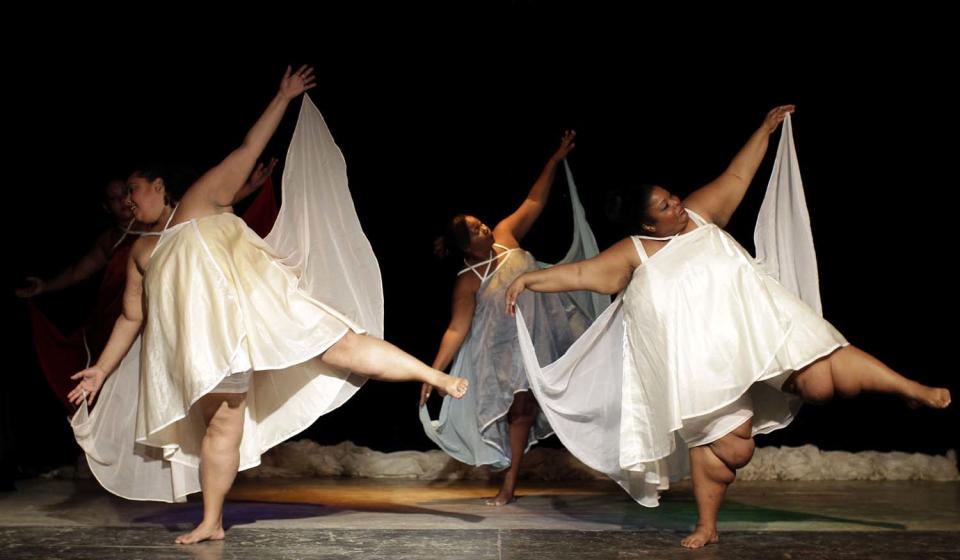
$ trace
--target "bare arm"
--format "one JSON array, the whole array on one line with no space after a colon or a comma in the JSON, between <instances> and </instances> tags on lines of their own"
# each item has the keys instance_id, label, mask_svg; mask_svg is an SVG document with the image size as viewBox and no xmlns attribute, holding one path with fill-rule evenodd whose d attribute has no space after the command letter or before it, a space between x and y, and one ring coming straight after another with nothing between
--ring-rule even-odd
<instances>
[{"instance_id":1,"label":"bare arm","mask_svg":"<svg viewBox=\"0 0 960 560\"><path fill-rule=\"evenodd\" d=\"M499 233L506 233L513 237L518 243L528 232L542 212L549 197L556 174L556 168L573 148L576 135L575 131L567 131L564 135L560 146L547 162L543 170L529 192L526 198L516 211L496 225L495 230Z\"/></svg>"},{"instance_id":2,"label":"bare arm","mask_svg":"<svg viewBox=\"0 0 960 560\"><path fill-rule=\"evenodd\" d=\"M271 176L277 162L277 158L271 158L269 162L266 166L262 163L258 163L253 171L241 188L236 194L230 205L235 205L257 191L265 182Z\"/></svg>"},{"instance_id":3,"label":"bare arm","mask_svg":"<svg viewBox=\"0 0 960 560\"><path fill-rule=\"evenodd\" d=\"M726 170L715 180L695 191L685 199L683 204L723 228L742 201L768 148L769 136L777 129L787 113L794 111L794 105L786 105L775 108L768 113L763 123L754 133L732 161Z\"/></svg>"},{"instance_id":4,"label":"bare arm","mask_svg":"<svg viewBox=\"0 0 960 560\"><path fill-rule=\"evenodd\" d=\"M506 311L514 315L516 300L525 289L540 292L554 292L586 290L607 294L614 294L623 290L629 282L636 267L641 264L631 238L627 238L615 244L595 257L581 261L552 267L523 274L514 281L506 291Z\"/></svg>"},{"instance_id":5,"label":"bare arm","mask_svg":"<svg viewBox=\"0 0 960 560\"><path fill-rule=\"evenodd\" d=\"M293 74L288 66L277 93L267 108L247 134L241 146L228 155L222 162L205 173L188 191L185 197L200 197L221 207L229 206L234 202L263 151L279 124L291 100L314 86L313 68L303 66Z\"/></svg>"},{"instance_id":6,"label":"bare arm","mask_svg":"<svg viewBox=\"0 0 960 560\"><path fill-rule=\"evenodd\" d=\"M65 289L89 278L107 265L114 230L108 230L99 236L93 247L75 263L50 280L45 280L35 277L27 277L28 287L16 289L16 296L23 298L32 297L43 293Z\"/></svg>"},{"instance_id":7,"label":"bare arm","mask_svg":"<svg viewBox=\"0 0 960 560\"><path fill-rule=\"evenodd\" d=\"M460 349L470 330L476 306L476 293L479 285L473 278L462 276L456 282L452 299L452 310L451 319L442 337L439 349L431 367L440 370L446 370ZM421 390L420 406L424 405L431 391L431 385L424 383Z\"/></svg>"},{"instance_id":8,"label":"bare arm","mask_svg":"<svg viewBox=\"0 0 960 560\"><path fill-rule=\"evenodd\" d=\"M123 297L123 309L115 324L109 340L95 365L73 375L71 379L80 380L77 386L68 394L68 399L77 406L83 401L85 392L89 403L92 403L104 381L117 367L132 345L139 333L143 322L142 293L142 275L137 265L137 255L142 251L144 246L140 239L131 251L127 266L127 277Z\"/></svg>"}]
</instances>

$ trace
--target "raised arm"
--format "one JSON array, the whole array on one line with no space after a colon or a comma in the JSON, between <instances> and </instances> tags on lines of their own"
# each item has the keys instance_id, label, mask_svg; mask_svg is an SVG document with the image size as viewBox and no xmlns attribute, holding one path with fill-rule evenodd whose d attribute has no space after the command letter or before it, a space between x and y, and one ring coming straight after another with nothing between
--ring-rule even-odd
<instances>
[{"instance_id":1,"label":"raised arm","mask_svg":"<svg viewBox=\"0 0 960 560\"><path fill-rule=\"evenodd\" d=\"M553 185L557 167L573 148L576 131L565 131L560 146L547 162L538 178L517 210L497 224L494 229L496 232L509 234L519 243L528 232L542 212L549 197Z\"/></svg>"},{"instance_id":2,"label":"raised arm","mask_svg":"<svg viewBox=\"0 0 960 560\"><path fill-rule=\"evenodd\" d=\"M740 204L767 150L770 136L783 121L787 113L792 113L796 107L792 105L784 105L773 109L769 112L763 122L737 154L728 167L718 178L690 194L684 201L684 205L723 228Z\"/></svg>"},{"instance_id":3,"label":"raised arm","mask_svg":"<svg viewBox=\"0 0 960 560\"><path fill-rule=\"evenodd\" d=\"M184 197L201 197L219 206L230 206L237 198L258 159L278 126L291 100L315 86L312 67L303 66L295 72L288 67L276 95L266 109L247 134L241 146L232 152L219 164L205 173L188 191Z\"/></svg>"}]
</instances>

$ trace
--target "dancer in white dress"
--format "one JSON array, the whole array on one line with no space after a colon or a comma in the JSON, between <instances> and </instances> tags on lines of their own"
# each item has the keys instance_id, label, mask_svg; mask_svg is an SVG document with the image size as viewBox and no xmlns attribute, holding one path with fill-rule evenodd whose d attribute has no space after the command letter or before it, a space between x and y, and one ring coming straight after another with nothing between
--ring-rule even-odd
<instances>
[{"instance_id":1,"label":"dancer in white dress","mask_svg":"<svg viewBox=\"0 0 960 560\"><path fill-rule=\"evenodd\" d=\"M305 97L283 175L283 204L274 229L262 240L228 209L280 121L290 101L315 84L311 67L285 73L277 94L238 149L194 183L180 199L166 190L163 178L134 173L128 181L130 202L137 219L162 234L141 237L131 249L123 311L97 364L73 376L81 382L68 396L82 408L73 419L74 432L98 480L110 491L131 499L182 500L187 493L203 490L204 517L195 530L176 539L179 544L223 538L222 504L238 470L257 466L264 451L299 432L355 394L366 377L391 381L414 380L429 383L459 398L465 393L468 382L434 370L381 339L383 302L378 264L360 227L347 187L344 161L314 105ZM101 396L92 412L86 408L102 388Z\"/></svg>"},{"instance_id":2,"label":"dancer in white dress","mask_svg":"<svg viewBox=\"0 0 960 560\"><path fill-rule=\"evenodd\" d=\"M790 204L807 230L806 210L796 211L797 196L801 192L791 144L788 154L779 154L771 186L784 179L795 184L768 189L758 233L758 247L772 251L761 263L754 259L722 228L739 205L767 149L768 137L794 109L790 105L773 109L723 174L682 201L657 185L615 197L615 210L647 234L627 238L590 260L524 274L507 290L506 303L510 310L524 289L549 292L586 289L608 294L623 293L559 361L541 368L530 348L519 312L517 319L531 386L560 439L583 461L615 478L642 505L657 506L657 490L665 488L669 479L684 475L687 446L698 515L696 530L681 543L691 549L718 541L716 518L726 488L754 454L753 435L779 429L790 422L802 401L823 402L838 394L849 397L866 390L899 395L910 403L942 409L950 403L950 392L908 380L849 343L818 314L819 297L803 277L796 292L809 295L814 308L784 287L810 267L799 267L790 274L786 256L813 256L812 247L789 249L788 228L767 218ZM778 261L779 282L766 265Z\"/></svg>"},{"instance_id":3,"label":"dancer in white dress","mask_svg":"<svg viewBox=\"0 0 960 560\"><path fill-rule=\"evenodd\" d=\"M471 384L471 394L459 401L444 400L438 420L431 420L424 404L430 391L429 385L422 388L420 416L426 434L443 450L461 462L506 470L500 492L486 504L498 506L512 502L523 455L529 447L553 432L531 395L522 362L514 320L502 309L505 289L521 273L547 266L518 246L541 213L550 194L557 167L564 163L573 212L574 232L572 245L563 263L595 256L598 250L578 198L572 175L564 157L572 150L575 133L567 133L519 208L491 229L474 216L460 215L451 220L446 237L438 241L441 251L462 254L466 266L458 275L452 300L452 316L433 364L437 369L444 369L453 362L451 375L467 377ZM577 294L530 294L520 300L539 360L552 361L559 357L609 303L609 298L584 292Z\"/></svg>"}]
</instances>

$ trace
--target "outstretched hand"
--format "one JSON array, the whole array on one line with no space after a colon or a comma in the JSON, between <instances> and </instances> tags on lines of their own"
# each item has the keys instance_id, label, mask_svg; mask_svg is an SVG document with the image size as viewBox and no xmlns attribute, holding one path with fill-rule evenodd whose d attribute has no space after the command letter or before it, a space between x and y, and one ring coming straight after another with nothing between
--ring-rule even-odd
<instances>
[{"instance_id":1,"label":"outstretched hand","mask_svg":"<svg viewBox=\"0 0 960 560\"><path fill-rule=\"evenodd\" d=\"M785 118L788 113L793 113L795 110L795 105L790 104L776 107L767 113L763 125L767 130L771 134L776 131Z\"/></svg>"},{"instance_id":2,"label":"outstretched hand","mask_svg":"<svg viewBox=\"0 0 960 560\"><path fill-rule=\"evenodd\" d=\"M288 66L281 82L279 89L279 93L289 101L306 91L316 86L315 82L314 69L306 65L302 65L296 72L292 72L292 67Z\"/></svg>"}]
</instances>

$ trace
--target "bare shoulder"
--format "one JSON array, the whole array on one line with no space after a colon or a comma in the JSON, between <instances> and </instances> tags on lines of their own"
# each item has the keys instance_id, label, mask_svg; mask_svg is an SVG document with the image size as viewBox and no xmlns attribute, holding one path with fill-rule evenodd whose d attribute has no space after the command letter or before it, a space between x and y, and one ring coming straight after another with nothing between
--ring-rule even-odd
<instances>
[{"instance_id":1,"label":"bare shoulder","mask_svg":"<svg viewBox=\"0 0 960 560\"><path fill-rule=\"evenodd\" d=\"M454 298L467 297L465 296L474 297L479 290L481 283L477 275L468 271L461 274L459 274L455 282L453 292Z\"/></svg>"},{"instance_id":2,"label":"bare shoulder","mask_svg":"<svg viewBox=\"0 0 960 560\"><path fill-rule=\"evenodd\" d=\"M635 269L641 263L633 237L626 237L603 251L601 255L612 260L616 260Z\"/></svg>"},{"instance_id":3,"label":"bare shoulder","mask_svg":"<svg viewBox=\"0 0 960 560\"><path fill-rule=\"evenodd\" d=\"M683 207L689 211L693 211L707 221L712 221L711 214L712 210L706 199L705 201L706 195L699 194L699 189L683 200Z\"/></svg>"},{"instance_id":4,"label":"bare shoulder","mask_svg":"<svg viewBox=\"0 0 960 560\"><path fill-rule=\"evenodd\" d=\"M131 248L130 255L130 259L135 263L138 270L141 274L145 271L147 264L160 236L150 235L143 235L136 240Z\"/></svg>"},{"instance_id":5,"label":"bare shoulder","mask_svg":"<svg viewBox=\"0 0 960 560\"><path fill-rule=\"evenodd\" d=\"M506 220L505 220L498 223L494 228L492 232L493 233L494 241L499 244L511 249L520 247L520 243L508 226L504 225Z\"/></svg>"}]
</instances>

